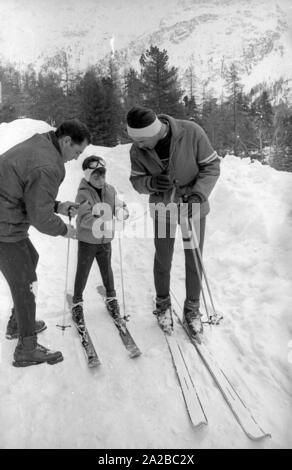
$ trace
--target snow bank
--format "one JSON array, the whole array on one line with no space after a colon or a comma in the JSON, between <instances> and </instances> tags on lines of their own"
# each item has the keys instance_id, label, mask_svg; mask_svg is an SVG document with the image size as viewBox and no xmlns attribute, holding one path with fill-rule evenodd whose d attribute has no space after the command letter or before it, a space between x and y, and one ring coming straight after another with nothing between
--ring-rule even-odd
<instances>
[{"instance_id":1,"label":"snow bank","mask_svg":"<svg viewBox=\"0 0 292 470\"><path fill-rule=\"evenodd\" d=\"M53 129L50 125L45 122L26 118L13 121L9 123L0 123L0 154L4 153L7 150L14 145L15 145L30 137L36 133L40 133L47 132Z\"/></svg>"}]
</instances>

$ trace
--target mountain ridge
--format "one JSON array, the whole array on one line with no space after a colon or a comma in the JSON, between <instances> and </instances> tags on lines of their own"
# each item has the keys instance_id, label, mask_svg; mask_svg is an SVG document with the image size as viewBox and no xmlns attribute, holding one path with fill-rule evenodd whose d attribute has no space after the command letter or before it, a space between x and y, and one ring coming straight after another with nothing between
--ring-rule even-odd
<instances>
[{"instance_id":1,"label":"mountain ridge","mask_svg":"<svg viewBox=\"0 0 292 470\"><path fill-rule=\"evenodd\" d=\"M292 23L292 7L288 0L269 0L269 4L262 0L207 0L148 0L147 4L139 0L134 3L129 0L113 0L107 4L105 0L84 0L81 7L77 0L63 0L60 4L55 0L48 4L42 0L27 0L25 4L19 0L2 0L0 4L0 54L2 61L9 60L23 67L31 61L37 67L41 65L47 56L53 56L59 49L69 50L73 68L82 70L99 62L105 64L113 54L113 37L114 39L114 57L118 66L123 70L132 67L139 69L139 57L152 44L167 50L170 64L178 67L185 87L186 85L185 72L192 65L201 83L208 83L210 87L222 88L223 70L233 62L237 63L244 82L250 87L264 81L274 81L281 77L287 80L292 80L292 69L286 65L292 61L292 36L290 30Z\"/></svg>"}]
</instances>

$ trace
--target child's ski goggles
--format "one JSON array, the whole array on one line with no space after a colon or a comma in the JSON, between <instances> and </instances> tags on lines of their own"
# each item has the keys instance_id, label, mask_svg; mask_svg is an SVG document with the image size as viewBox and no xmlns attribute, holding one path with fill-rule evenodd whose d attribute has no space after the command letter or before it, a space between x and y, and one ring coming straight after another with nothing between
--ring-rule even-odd
<instances>
[{"instance_id":1,"label":"child's ski goggles","mask_svg":"<svg viewBox=\"0 0 292 470\"><path fill-rule=\"evenodd\" d=\"M97 169L101 168L105 168L106 164L105 160L100 158L100 160L95 160L91 161L88 165L88 169L96 170Z\"/></svg>"},{"instance_id":2,"label":"child's ski goggles","mask_svg":"<svg viewBox=\"0 0 292 470\"><path fill-rule=\"evenodd\" d=\"M89 162L88 166L84 171L84 173L86 181L89 181L90 179L91 174L97 170L101 170L101 174L102 172L104 174L106 170L106 163L104 159L100 158L99 160L93 160L90 162Z\"/></svg>"}]
</instances>

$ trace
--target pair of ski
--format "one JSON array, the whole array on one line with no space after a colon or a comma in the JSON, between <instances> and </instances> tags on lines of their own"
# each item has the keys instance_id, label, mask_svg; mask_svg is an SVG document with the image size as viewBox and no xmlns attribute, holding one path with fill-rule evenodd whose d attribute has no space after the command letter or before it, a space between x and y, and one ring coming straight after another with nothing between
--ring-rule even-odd
<instances>
[{"instance_id":1,"label":"pair of ski","mask_svg":"<svg viewBox=\"0 0 292 470\"><path fill-rule=\"evenodd\" d=\"M184 325L175 310L173 312L177 321L184 329L192 343L195 347L198 354L207 368L240 426L248 437L253 440L258 440L272 436L263 430L257 422L237 391L221 368L213 358L206 347L195 339ZM180 346L174 335L164 334L172 357L173 362L179 381L181 389L191 421L195 427L207 424L207 419L199 396L195 386L195 382L192 377ZM178 308L182 310L178 300L174 297Z\"/></svg>"},{"instance_id":2,"label":"pair of ski","mask_svg":"<svg viewBox=\"0 0 292 470\"><path fill-rule=\"evenodd\" d=\"M79 337L87 360L88 367L92 368L100 365L101 363L100 359L96 351L89 333L87 328L85 322L81 324L74 323ZM140 356L141 352L132 337L124 322L117 322L113 321L118 330L123 343L128 351L131 359ZM72 295L67 292L67 300L70 310L72 307ZM100 295L104 296L104 286L98 286L97 290Z\"/></svg>"}]
</instances>

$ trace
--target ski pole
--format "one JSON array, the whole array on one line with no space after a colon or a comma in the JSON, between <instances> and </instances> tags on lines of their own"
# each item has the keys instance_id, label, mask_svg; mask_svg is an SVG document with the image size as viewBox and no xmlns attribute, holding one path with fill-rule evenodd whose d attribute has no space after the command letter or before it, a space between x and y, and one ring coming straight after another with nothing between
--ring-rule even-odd
<instances>
[{"instance_id":1,"label":"ski pole","mask_svg":"<svg viewBox=\"0 0 292 470\"><path fill-rule=\"evenodd\" d=\"M215 319L215 323L219 323L219 321L223 318L222 316L218 319L215 318L219 315L217 315L211 291L203 261L201 252L197 236L194 224L194 221L189 219L189 228L190 228L195 245L194 251L195 251L197 256L196 259L195 264L196 262L196 269L198 264L198 260L199 260L207 289L213 312L212 316L211 314L210 316L207 308L206 310L208 318L208 322L214 323L213 318ZM205 297L202 284L202 280L201 282L201 286L205 307L206 309Z\"/></svg>"},{"instance_id":2,"label":"ski pole","mask_svg":"<svg viewBox=\"0 0 292 470\"><path fill-rule=\"evenodd\" d=\"M173 180L174 186L171 194L170 201L172 203L173 203L175 198L176 193L179 183L180 182L176 179Z\"/></svg>"},{"instance_id":3,"label":"ski pole","mask_svg":"<svg viewBox=\"0 0 292 470\"><path fill-rule=\"evenodd\" d=\"M59 324L55 325L62 330L63 333L63 335L66 328L71 327L71 325L65 325L66 304L67 300L68 278L69 266L70 241L70 237L68 237L67 247L66 266L65 286L64 295L63 315L63 318L62 325L57 325ZM71 224L71 216L69 212L69 227Z\"/></svg>"},{"instance_id":4,"label":"ski pole","mask_svg":"<svg viewBox=\"0 0 292 470\"><path fill-rule=\"evenodd\" d=\"M126 321L130 320L129 319L129 315L126 314L125 292L124 287L123 265L122 246L121 240L121 236L119 236L119 248L120 266L121 283L122 289L123 307L123 311L124 315L123 316Z\"/></svg>"},{"instance_id":5,"label":"ski pole","mask_svg":"<svg viewBox=\"0 0 292 470\"><path fill-rule=\"evenodd\" d=\"M196 248L198 245L198 241L197 237L192 237L192 231L188 217L188 214L184 215L182 211L184 204L183 198L181 196L179 199L179 205L181 224L181 228L184 242L185 241L191 242L191 247L190 247L192 254L198 279L200 286L204 305L208 319L208 323L210 321L210 317L206 299L204 289L203 287L201 274L197 255Z\"/></svg>"},{"instance_id":6,"label":"ski pole","mask_svg":"<svg viewBox=\"0 0 292 470\"><path fill-rule=\"evenodd\" d=\"M203 301L207 316L209 324L211 320L206 298L202 281L201 273L198 258L198 253L197 249L199 248L199 245L197 237L195 232L195 236L193 236L192 230L192 226L190 225L190 221L188 218L188 222L189 230L191 230L192 240L191 240L193 243L195 245L191 248L194 261L197 274L201 290Z\"/></svg>"}]
</instances>

